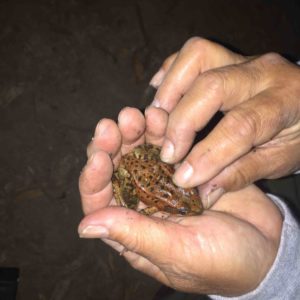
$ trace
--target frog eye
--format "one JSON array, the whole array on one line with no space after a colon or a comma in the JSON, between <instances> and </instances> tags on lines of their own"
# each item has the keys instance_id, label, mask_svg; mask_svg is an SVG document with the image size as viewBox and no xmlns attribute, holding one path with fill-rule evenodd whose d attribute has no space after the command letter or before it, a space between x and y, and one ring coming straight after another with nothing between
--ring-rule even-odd
<instances>
[{"instance_id":1,"label":"frog eye","mask_svg":"<svg viewBox=\"0 0 300 300\"><path fill-rule=\"evenodd\" d=\"M179 214L184 215L186 215L188 212L189 211L187 207L180 207L178 210Z\"/></svg>"}]
</instances>

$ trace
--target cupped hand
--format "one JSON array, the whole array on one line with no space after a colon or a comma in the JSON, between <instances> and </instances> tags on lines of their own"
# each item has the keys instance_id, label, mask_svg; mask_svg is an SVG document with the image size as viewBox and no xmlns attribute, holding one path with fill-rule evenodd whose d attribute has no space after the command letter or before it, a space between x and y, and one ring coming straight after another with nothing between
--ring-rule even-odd
<instances>
[{"instance_id":1,"label":"cupped hand","mask_svg":"<svg viewBox=\"0 0 300 300\"><path fill-rule=\"evenodd\" d=\"M152 106L162 108L170 114L164 127L166 131L161 156L166 163L177 163L183 161L174 176L174 182L182 187L201 186L201 194L206 206L210 206L226 191L236 190L262 178L278 178L292 173L300 167L300 68L274 53L256 57L245 57L236 54L219 45L201 38L191 38L179 52L168 58L150 83L158 89ZM226 114L213 130L189 152L197 132L203 128L218 110Z\"/></svg>"},{"instance_id":2,"label":"cupped hand","mask_svg":"<svg viewBox=\"0 0 300 300\"><path fill-rule=\"evenodd\" d=\"M254 186L250 186L238 192L228 193L221 198L211 209L206 211L200 216L185 217L177 216L170 216L164 219L154 216L149 217L132 210L116 206L113 197L111 179L113 168L118 164L121 154L128 152L135 146L146 141L157 144L162 144L164 131L160 124L165 124L167 116L166 112L152 107L146 114L147 123L139 110L131 108L123 109L119 116L118 124L108 119L101 120L96 129L94 138L88 148L89 159L80 177L79 183L83 209L86 215L79 226L79 233L82 238L99 238L116 250L120 252L133 267L151 276L164 284L176 289L188 292L225 295L230 296L244 294L258 286L269 270L276 256L280 238L282 221L280 213L274 204Z\"/></svg>"}]
</instances>

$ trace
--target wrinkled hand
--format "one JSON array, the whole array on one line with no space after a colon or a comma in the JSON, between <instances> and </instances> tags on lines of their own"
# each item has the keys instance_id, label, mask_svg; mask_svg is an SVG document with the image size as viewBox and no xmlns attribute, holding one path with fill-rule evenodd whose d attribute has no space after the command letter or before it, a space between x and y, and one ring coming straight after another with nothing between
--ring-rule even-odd
<instances>
[{"instance_id":1,"label":"wrinkled hand","mask_svg":"<svg viewBox=\"0 0 300 300\"><path fill-rule=\"evenodd\" d=\"M152 143L161 144L162 131L160 124L166 121L167 113L160 109L150 108L147 112L146 122L143 115L137 110L132 108L126 108L120 112L118 125L111 120L105 119L101 120L96 129L94 138L88 148L89 159L80 177L79 183L83 209L86 215L79 226L79 233L81 237L90 238L99 238L119 252L123 251L123 255L133 267L155 278L161 282L175 289L189 292L228 295L240 295L254 289L262 280L270 268L275 258L279 244L282 222L280 213L274 204L254 186L250 186L239 192L228 193L219 200L209 211L205 211L201 216L184 217L178 216L171 216L165 219L154 216L148 217L126 208L114 206L111 178L113 170L113 164L117 165L122 153L126 153L135 146L146 141Z\"/></svg>"},{"instance_id":2,"label":"wrinkled hand","mask_svg":"<svg viewBox=\"0 0 300 300\"><path fill-rule=\"evenodd\" d=\"M292 173L300 167L300 68L292 64L277 54L272 53L257 57L245 57L236 54L215 43L199 38L191 38L180 51L167 59L159 71L149 83L158 88L153 105L169 112L169 118L164 125L165 131L165 139L161 155L162 160L169 163L176 163L185 159L174 175L174 182L179 186L188 187L201 185L201 194L206 206L210 206L226 191L236 190L262 178L278 178ZM204 139L194 146L187 156L196 133L203 128L218 110L226 114L211 133Z\"/></svg>"}]
</instances>

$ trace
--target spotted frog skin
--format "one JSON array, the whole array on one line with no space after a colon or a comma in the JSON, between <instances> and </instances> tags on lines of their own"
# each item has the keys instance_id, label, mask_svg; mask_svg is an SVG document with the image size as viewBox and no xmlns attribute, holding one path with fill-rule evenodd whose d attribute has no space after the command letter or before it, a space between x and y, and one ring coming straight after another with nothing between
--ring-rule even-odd
<instances>
[{"instance_id":1,"label":"spotted frog skin","mask_svg":"<svg viewBox=\"0 0 300 300\"><path fill-rule=\"evenodd\" d=\"M164 211L171 214L190 215L202 214L203 208L200 197L196 188L182 188L175 185L172 180L172 176L175 170L173 166L165 163L160 160L160 147L150 144L143 144L135 148L129 153L122 157L118 169L114 172L112 181L113 185L114 194L117 204L132 209L137 209L139 201L142 201L147 207L139 212L150 215L158 211Z\"/></svg>"}]
</instances>

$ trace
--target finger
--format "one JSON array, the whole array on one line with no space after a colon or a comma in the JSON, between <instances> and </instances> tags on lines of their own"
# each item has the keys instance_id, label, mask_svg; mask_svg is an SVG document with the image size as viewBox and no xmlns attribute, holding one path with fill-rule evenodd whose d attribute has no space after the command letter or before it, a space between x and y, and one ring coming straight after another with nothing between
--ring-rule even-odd
<instances>
[{"instance_id":1,"label":"finger","mask_svg":"<svg viewBox=\"0 0 300 300\"><path fill-rule=\"evenodd\" d=\"M107 239L102 239L104 242L122 255L128 261L131 266L137 270L146 274L165 284L169 283L162 271L155 265L147 259L146 258L127 249L124 246L117 242Z\"/></svg>"},{"instance_id":2,"label":"finger","mask_svg":"<svg viewBox=\"0 0 300 300\"><path fill-rule=\"evenodd\" d=\"M268 76L258 67L263 64L258 60L253 60L242 64L217 69L205 73L198 77L190 89L170 114L166 134L166 139L162 149L161 156L162 160L168 163L175 163L181 160L187 153L195 137L196 133L204 127L217 111L221 110L225 111L231 109L239 104L248 100L268 87Z\"/></svg>"},{"instance_id":3,"label":"finger","mask_svg":"<svg viewBox=\"0 0 300 300\"><path fill-rule=\"evenodd\" d=\"M160 264L163 261L171 260L176 251L172 248L173 242L170 237L176 232L179 241L182 229L180 225L165 220L161 220L157 218L151 218L143 215L135 211L117 207L109 207L97 211L93 214L88 216L83 219L79 226L79 233L81 237L90 238L107 238L117 242L124 246L127 249L144 257L156 265ZM168 257L164 257L163 253L168 254ZM184 233L188 236L188 231Z\"/></svg>"},{"instance_id":4,"label":"finger","mask_svg":"<svg viewBox=\"0 0 300 300\"><path fill-rule=\"evenodd\" d=\"M262 144L270 140L288 124L290 118L285 118L285 113L284 102L277 98L277 91L273 93L265 92L258 95L229 112L218 124L208 136L194 147L180 167L176 171L174 175L174 180L176 184L185 187L200 185L206 182L218 174L224 168L239 158L247 153L254 147ZM272 105L272 110L269 109Z\"/></svg>"},{"instance_id":5,"label":"finger","mask_svg":"<svg viewBox=\"0 0 300 300\"><path fill-rule=\"evenodd\" d=\"M116 251L121 255L122 255L127 251L123 245L117 242L106 238L102 238L102 241L108 245Z\"/></svg>"},{"instance_id":6,"label":"finger","mask_svg":"<svg viewBox=\"0 0 300 300\"><path fill-rule=\"evenodd\" d=\"M165 134L166 129L168 121L168 116L167 112L161 109L153 107L149 107L145 110L146 128L145 137L147 142L150 143L161 146L164 140Z\"/></svg>"},{"instance_id":7,"label":"finger","mask_svg":"<svg viewBox=\"0 0 300 300\"><path fill-rule=\"evenodd\" d=\"M165 60L163 64L159 70L152 78L149 84L155 88L158 88L161 83L177 57L178 53L174 53Z\"/></svg>"},{"instance_id":8,"label":"finger","mask_svg":"<svg viewBox=\"0 0 300 300\"><path fill-rule=\"evenodd\" d=\"M117 125L113 120L104 118L98 122L97 126L95 130L94 136L91 142L88 146L87 151L87 156L90 157L94 153L100 150L106 151L108 153L114 158L120 149L121 145L121 135Z\"/></svg>"},{"instance_id":9,"label":"finger","mask_svg":"<svg viewBox=\"0 0 300 300\"><path fill-rule=\"evenodd\" d=\"M193 38L188 40L180 51L168 72L164 78L156 94L152 105L162 108L169 112L173 109L178 102L190 87L199 74L211 69L231 64L240 63L246 59L219 45L210 41L200 38Z\"/></svg>"},{"instance_id":10,"label":"finger","mask_svg":"<svg viewBox=\"0 0 300 300\"><path fill-rule=\"evenodd\" d=\"M278 144L254 148L253 150L233 163L228 166L215 177L200 188L200 194L205 206L208 208L212 206L219 199L221 195L228 191L233 191L238 190L247 185L260 179L265 178L274 179L293 173L300 165L299 152L300 142L299 138L297 142Z\"/></svg>"},{"instance_id":11,"label":"finger","mask_svg":"<svg viewBox=\"0 0 300 300\"><path fill-rule=\"evenodd\" d=\"M127 107L122 109L118 117L118 124L122 137L122 146L121 150L122 154L129 152L133 148L138 145L144 142L145 138L144 134L146 125L145 124L145 119L142 113L136 108Z\"/></svg>"},{"instance_id":12,"label":"finger","mask_svg":"<svg viewBox=\"0 0 300 300\"><path fill-rule=\"evenodd\" d=\"M88 162L81 174L79 180L79 189L80 191L83 210L86 215L100 208L104 207L108 205L112 198L112 191L111 178L113 170L111 159L105 151L99 150L90 157Z\"/></svg>"},{"instance_id":13,"label":"finger","mask_svg":"<svg viewBox=\"0 0 300 300\"><path fill-rule=\"evenodd\" d=\"M135 253L130 251L124 252L124 256L133 268L142 272L164 284L169 286L170 284L169 280L161 270L161 269L146 258Z\"/></svg>"}]
</instances>

